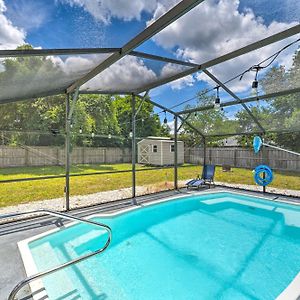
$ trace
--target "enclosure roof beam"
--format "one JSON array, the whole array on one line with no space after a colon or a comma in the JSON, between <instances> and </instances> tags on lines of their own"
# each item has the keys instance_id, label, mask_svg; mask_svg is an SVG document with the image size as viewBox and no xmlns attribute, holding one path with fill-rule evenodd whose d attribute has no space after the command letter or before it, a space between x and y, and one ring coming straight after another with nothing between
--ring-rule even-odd
<instances>
[{"instance_id":1,"label":"enclosure roof beam","mask_svg":"<svg viewBox=\"0 0 300 300\"><path fill-rule=\"evenodd\" d=\"M300 33L300 25L296 25L283 31L263 39L248 45L244 47L234 51L228 53L219 57L206 62L174 75L167 78L163 78L157 82L149 84L135 91L136 93L140 93L146 90L151 89L176 80L208 68L240 56L274 43Z\"/></svg>"},{"instance_id":2,"label":"enclosure roof beam","mask_svg":"<svg viewBox=\"0 0 300 300\"><path fill-rule=\"evenodd\" d=\"M89 90L80 90L80 94L91 95L122 95L132 95L132 92L128 91L105 91Z\"/></svg>"},{"instance_id":3,"label":"enclosure roof beam","mask_svg":"<svg viewBox=\"0 0 300 300\"><path fill-rule=\"evenodd\" d=\"M96 54L111 54L115 52L120 52L122 48L68 48L66 49L22 49L4 50L0 50L0 58L17 57L22 57L31 56L29 57L38 56L69 55L73 55ZM176 64L185 66L190 67L195 67L198 65L193 63L176 59L155 55L138 51L131 51L127 54L129 55L141 58L163 62Z\"/></svg>"},{"instance_id":4,"label":"enclosure roof beam","mask_svg":"<svg viewBox=\"0 0 300 300\"><path fill-rule=\"evenodd\" d=\"M28 96L25 98L16 97L2 100L0 101L0 105L3 104L12 103L10 102L28 101L33 100L37 98L44 97L54 96L62 94L64 94L64 90L62 89L56 89L47 92L33 93L32 95Z\"/></svg>"},{"instance_id":5,"label":"enclosure roof beam","mask_svg":"<svg viewBox=\"0 0 300 300\"><path fill-rule=\"evenodd\" d=\"M0 50L0 58L15 57L36 56L41 56L62 55L70 55L91 54L102 54L118 52L120 51L120 48L69 48L65 49L61 48L62 49L22 49L4 50Z\"/></svg>"},{"instance_id":6,"label":"enclosure roof beam","mask_svg":"<svg viewBox=\"0 0 300 300\"><path fill-rule=\"evenodd\" d=\"M265 130L261 124L248 107L245 103L241 102L241 99L234 93L224 84L211 73L207 70L203 70L203 72L221 87L230 95L235 99L242 105L249 115L260 129L261 129L262 132L265 133Z\"/></svg>"},{"instance_id":7,"label":"enclosure roof beam","mask_svg":"<svg viewBox=\"0 0 300 300\"><path fill-rule=\"evenodd\" d=\"M189 114L184 118L184 122L182 122L178 129L178 131L181 129L184 123L185 122L186 122L188 118L189 118L191 114Z\"/></svg>"},{"instance_id":8,"label":"enclosure roof beam","mask_svg":"<svg viewBox=\"0 0 300 300\"><path fill-rule=\"evenodd\" d=\"M181 116L172 110L167 108L160 104L153 101L148 98L144 100L146 101L157 107L174 115L175 116L177 116L182 122L186 124L192 129L198 133L202 138L205 138L205 135L198 129L189 122L186 120ZM142 98L142 96L138 95L136 95L137 97Z\"/></svg>"},{"instance_id":9,"label":"enclosure roof beam","mask_svg":"<svg viewBox=\"0 0 300 300\"><path fill-rule=\"evenodd\" d=\"M106 69L143 43L165 28L167 26L185 14L204 0L183 0L176 5L158 19L151 24L144 30L124 45L119 52L114 53L92 70L84 76L75 82L67 88L66 92L69 93L75 90L75 88L79 87Z\"/></svg>"},{"instance_id":10,"label":"enclosure roof beam","mask_svg":"<svg viewBox=\"0 0 300 300\"><path fill-rule=\"evenodd\" d=\"M259 134L263 133L259 131L252 131L250 132L242 132L228 133L216 134L212 134L206 135L206 138L215 137L224 137L235 136L250 135ZM300 129L284 129L280 130L269 130L265 133L296 133L300 132Z\"/></svg>"},{"instance_id":11,"label":"enclosure roof beam","mask_svg":"<svg viewBox=\"0 0 300 300\"><path fill-rule=\"evenodd\" d=\"M147 59L154 60L162 62L170 63L174 64L181 65L189 67L198 67L198 65L197 64L186 61L170 58L165 57L156 55L146 53L137 51L131 51L129 54L129 55Z\"/></svg>"},{"instance_id":12,"label":"enclosure roof beam","mask_svg":"<svg viewBox=\"0 0 300 300\"><path fill-rule=\"evenodd\" d=\"M291 89L278 92L270 93L268 94L255 96L241 99L240 98L240 101L233 100L235 101L230 101L223 103L220 104L220 107L227 107L240 104L242 103L246 103L253 102L258 100L262 100L279 97L281 96L294 94L296 93L300 93L300 88L294 88L296 89ZM196 112L204 111L214 109L214 105L212 104L213 105L202 106L190 109L182 110L183 111L178 111L177 114L181 115L188 114Z\"/></svg>"}]
</instances>

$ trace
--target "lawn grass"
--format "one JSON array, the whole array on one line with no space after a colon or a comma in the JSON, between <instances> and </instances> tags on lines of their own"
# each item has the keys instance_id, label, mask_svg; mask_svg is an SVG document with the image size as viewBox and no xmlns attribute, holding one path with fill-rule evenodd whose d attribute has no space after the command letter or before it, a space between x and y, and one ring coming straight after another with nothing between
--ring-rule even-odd
<instances>
[{"instance_id":1,"label":"lawn grass","mask_svg":"<svg viewBox=\"0 0 300 300\"><path fill-rule=\"evenodd\" d=\"M20 182L0 183L0 207L8 206L40 200L63 197L64 193L65 178L52 179ZM71 177L71 195L81 195L123 188L131 186L132 175L130 171L127 173L118 173ZM63 175L65 170L61 167L32 167L28 168L9 168L0 170L0 180L53 175ZM164 190L164 183L167 189L173 180L173 168L159 170L148 170L137 172L137 185L157 185ZM231 183L254 184L252 170L234 168L231 172L222 172L221 168L217 166L215 180L216 181ZM300 174L294 173L275 172L275 178L273 182L270 186L285 189L289 189L300 190ZM131 164L115 164L113 165L84 165L72 168L71 173L85 173L115 171L126 170L131 170ZM178 173L179 180L185 180L191 178L195 178L203 169L199 166L188 166L179 168ZM138 164L137 169L142 170L144 166Z\"/></svg>"}]
</instances>

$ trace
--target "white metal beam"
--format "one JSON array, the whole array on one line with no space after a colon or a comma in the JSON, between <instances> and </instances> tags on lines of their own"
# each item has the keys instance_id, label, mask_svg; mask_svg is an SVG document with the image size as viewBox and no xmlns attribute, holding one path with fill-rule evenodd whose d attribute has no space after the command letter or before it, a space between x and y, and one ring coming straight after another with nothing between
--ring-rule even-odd
<instances>
[{"instance_id":1,"label":"white metal beam","mask_svg":"<svg viewBox=\"0 0 300 300\"><path fill-rule=\"evenodd\" d=\"M160 80L154 83L148 84L143 87L136 90L135 93L140 93L145 91L162 85L176 80L192 74L205 69L240 56L274 43L300 33L300 25L296 25L281 32L248 45L244 47L221 56L189 69L169 77Z\"/></svg>"},{"instance_id":2,"label":"white metal beam","mask_svg":"<svg viewBox=\"0 0 300 300\"><path fill-rule=\"evenodd\" d=\"M113 54L84 76L75 82L67 88L66 92L69 93L75 90L75 88L79 87L103 71L126 55L131 51L152 37L173 22L189 11L204 0L183 0L176 5L140 33L123 46L119 52Z\"/></svg>"},{"instance_id":3,"label":"white metal beam","mask_svg":"<svg viewBox=\"0 0 300 300\"><path fill-rule=\"evenodd\" d=\"M235 101L237 100L232 101L228 101L224 103L221 103L220 107L226 107L236 105L243 103L248 103L253 102L258 100L262 100L279 97L286 95L294 94L296 93L300 93L300 88L296 88L294 89L290 89L282 91L271 93L268 94L255 96L247 98L240 99L240 101ZM190 109L189 109L184 110L176 112L180 115L188 114L200 111L204 111L213 109L215 105L211 104L213 105L202 106Z\"/></svg>"}]
</instances>

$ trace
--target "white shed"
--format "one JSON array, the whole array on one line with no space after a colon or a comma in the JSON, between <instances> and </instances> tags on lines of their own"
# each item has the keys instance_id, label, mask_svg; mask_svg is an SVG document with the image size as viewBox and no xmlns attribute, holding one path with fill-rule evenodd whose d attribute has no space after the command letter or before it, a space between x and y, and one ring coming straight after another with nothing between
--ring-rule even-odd
<instances>
[{"instance_id":1,"label":"white shed","mask_svg":"<svg viewBox=\"0 0 300 300\"><path fill-rule=\"evenodd\" d=\"M138 163L148 165L163 166L170 165L174 165L174 146L175 148L174 142L171 138L161 137L151 137L151 136L142 140L137 143ZM183 141L177 141L178 153L178 164L184 164L184 145Z\"/></svg>"}]
</instances>

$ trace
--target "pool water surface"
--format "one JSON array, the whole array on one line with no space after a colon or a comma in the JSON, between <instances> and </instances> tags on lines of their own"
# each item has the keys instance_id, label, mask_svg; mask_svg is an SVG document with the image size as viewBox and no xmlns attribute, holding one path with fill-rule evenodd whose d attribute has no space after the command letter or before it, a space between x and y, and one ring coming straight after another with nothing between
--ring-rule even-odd
<instances>
[{"instance_id":1,"label":"pool water surface","mask_svg":"<svg viewBox=\"0 0 300 300\"><path fill-rule=\"evenodd\" d=\"M60 300L65 299L126 299L130 300L151 299L240 299L275 299L289 284L300 271L300 207L261 199L236 193L220 192L182 197L110 217L94 217L93 219L109 225L112 229L113 236L112 243L104 253L45 277L43 283L50 299ZM87 224L79 224L50 234L30 242L29 248L38 271L42 271L102 247L106 239L105 232Z\"/></svg>"}]
</instances>

